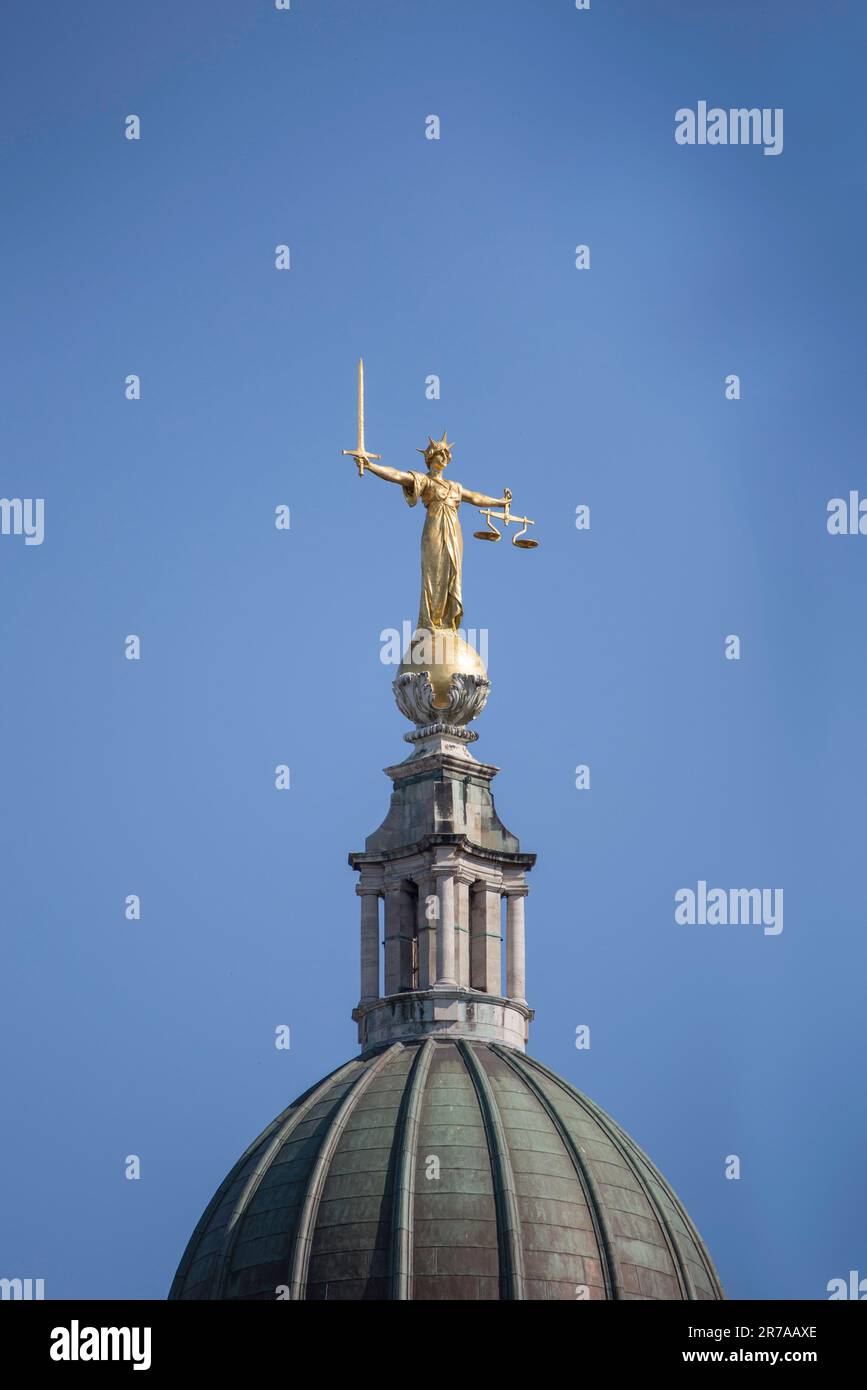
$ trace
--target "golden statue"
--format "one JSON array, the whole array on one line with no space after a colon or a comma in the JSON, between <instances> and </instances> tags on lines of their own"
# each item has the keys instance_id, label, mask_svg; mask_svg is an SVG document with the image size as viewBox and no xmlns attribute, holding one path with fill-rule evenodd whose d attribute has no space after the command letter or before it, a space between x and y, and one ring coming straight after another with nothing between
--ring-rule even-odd
<instances>
[{"instance_id":1,"label":"golden statue","mask_svg":"<svg viewBox=\"0 0 867 1390\"><path fill-rule=\"evenodd\" d=\"M463 613L461 585L463 541L457 510L463 500L481 508L508 504L508 497L494 498L471 490L454 481L445 479L442 474L451 460L453 444L448 444L445 433L440 441L432 440L423 451L427 472L403 471L372 462L367 463L368 469L378 477L401 486L407 504L414 507L420 499L427 512L421 540L421 594L417 626L421 630L459 630Z\"/></svg>"},{"instance_id":2,"label":"golden statue","mask_svg":"<svg viewBox=\"0 0 867 1390\"><path fill-rule=\"evenodd\" d=\"M529 518L510 515L511 492L506 488L502 497L489 497L442 476L452 457L453 443L448 443L446 433L420 450L428 471L406 471L381 465L379 455L367 452L364 442L364 392L363 361L358 362L358 443L356 449L341 451L355 460L361 477L367 469L381 479L399 485L409 506L415 506L420 499L427 512L421 540L421 593L416 633L399 671L418 670L422 665L429 673L440 704L444 701L452 672L465 672L485 676L485 668L477 652L458 635L463 614L462 585L463 538L457 513L462 500L484 511L488 530L474 533L480 539L498 541L500 534L491 522L492 515L507 525L520 521L524 528L512 540L520 548L534 548L538 542L522 539L529 525L535 524ZM492 511L500 505L502 512Z\"/></svg>"}]
</instances>

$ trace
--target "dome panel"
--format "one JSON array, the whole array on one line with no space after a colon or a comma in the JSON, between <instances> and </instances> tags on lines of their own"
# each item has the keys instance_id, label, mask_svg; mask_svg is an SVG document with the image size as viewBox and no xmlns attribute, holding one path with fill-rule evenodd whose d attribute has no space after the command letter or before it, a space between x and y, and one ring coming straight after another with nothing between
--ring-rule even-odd
<instances>
[{"instance_id":1,"label":"dome panel","mask_svg":"<svg viewBox=\"0 0 867 1390\"><path fill-rule=\"evenodd\" d=\"M412 1218L413 1262L412 1298L420 1300L478 1299L480 1281L499 1278L499 1257L496 1206L488 1145L478 1096L455 1047L436 1047L427 1050L430 1058L420 1110Z\"/></svg>"}]
</instances>

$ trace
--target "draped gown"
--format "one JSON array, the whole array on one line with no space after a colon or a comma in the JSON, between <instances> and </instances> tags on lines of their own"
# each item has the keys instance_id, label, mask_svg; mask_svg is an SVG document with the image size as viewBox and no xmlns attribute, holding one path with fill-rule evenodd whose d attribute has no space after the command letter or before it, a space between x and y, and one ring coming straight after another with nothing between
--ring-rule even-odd
<instances>
[{"instance_id":1,"label":"draped gown","mask_svg":"<svg viewBox=\"0 0 867 1390\"><path fill-rule=\"evenodd\" d=\"M458 630L463 613L461 578L463 542L457 511L464 493L459 483L432 477L429 473L410 472L411 483L404 485L403 490L407 502L411 507L421 500L427 511L421 542L421 595L417 628L429 630L442 629Z\"/></svg>"}]
</instances>

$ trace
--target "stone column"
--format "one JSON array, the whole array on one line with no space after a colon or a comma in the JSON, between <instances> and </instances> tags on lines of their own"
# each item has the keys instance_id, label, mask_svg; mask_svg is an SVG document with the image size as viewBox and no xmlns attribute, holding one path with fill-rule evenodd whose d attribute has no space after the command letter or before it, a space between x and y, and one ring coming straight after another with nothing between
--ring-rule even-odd
<instances>
[{"instance_id":1,"label":"stone column","mask_svg":"<svg viewBox=\"0 0 867 1390\"><path fill-rule=\"evenodd\" d=\"M455 913L454 870L452 864L434 867L439 911L437 926L437 949L436 954L437 986L454 987L458 984L455 977Z\"/></svg>"},{"instance_id":2,"label":"stone column","mask_svg":"<svg viewBox=\"0 0 867 1390\"><path fill-rule=\"evenodd\" d=\"M418 891L417 924L418 954L418 988L422 990L430 988L435 984L437 976L436 945L438 916L431 910L436 908L436 902L429 905L429 899L436 899L436 885L434 879L427 875L420 875L416 880Z\"/></svg>"},{"instance_id":3,"label":"stone column","mask_svg":"<svg viewBox=\"0 0 867 1390\"><path fill-rule=\"evenodd\" d=\"M455 921L456 943L456 977L459 987L469 988L470 984L470 886L474 880L474 875L466 870L459 870L455 877Z\"/></svg>"},{"instance_id":4,"label":"stone column","mask_svg":"<svg viewBox=\"0 0 867 1390\"><path fill-rule=\"evenodd\" d=\"M384 941L385 968L384 995L396 994L400 990L401 976L401 937L402 895L400 883L392 883L385 886L385 918Z\"/></svg>"},{"instance_id":5,"label":"stone column","mask_svg":"<svg viewBox=\"0 0 867 1390\"><path fill-rule=\"evenodd\" d=\"M524 900L528 891L526 887L506 888L507 910L507 980L506 993L508 998L525 1003L525 933Z\"/></svg>"},{"instance_id":6,"label":"stone column","mask_svg":"<svg viewBox=\"0 0 867 1390\"><path fill-rule=\"evenodd\" d=\"M471 972L471 984L474 989L502 997L501 960L501 891L499 886L481 881L475 884L472 895Z\"/></svg>"},{"instance_id":7,"label":"stone column","mask_svg":"<svg viewBox=\"0 0 867 1390\"><path fill-rule=\"evenodd\" d=\"M361 899L361 932L360 949L361 971L361 1002L366 1002L380 997L379 970L380 937L379 908L380 890L376 887L362 883L356 884L356 891Z\"/></svg>"}]
</instances>

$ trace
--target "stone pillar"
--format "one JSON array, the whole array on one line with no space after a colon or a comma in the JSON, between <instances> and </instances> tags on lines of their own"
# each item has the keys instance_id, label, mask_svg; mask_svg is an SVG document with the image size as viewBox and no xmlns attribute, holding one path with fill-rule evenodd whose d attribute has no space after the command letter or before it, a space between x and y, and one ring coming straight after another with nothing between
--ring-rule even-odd
<instances>
[{"instance_id":1,"label":"stone pillar","mask_svg":"<svg viewBox=\"0 0 867 1390\"><path fill-rule=\"evenodd\" d=\"M507 977L506 994L509 999L525 1002L525 933L524 900L528 891L525 886L506 889L507 910Z\"/></svg>"},{"instance_id":2,"label":"stone pillar","mask_svg":"<svg viewBox=\"0 0 867 1390\"><path fill-rule=\"evenodd\" d=\"M470 984L470 887L474 880L474 876L465 870L460 870L455 877L455 921L456 943L456 978L460 988L469 988Z\"/></svg>"},{"instance_id":3,"label":"stone pillar","mask_svg":"<svg viewBox=\"0 0 867 1390\"><path fill-rule=\"evenodd\" d=\"M455 976L455 914L454 869L450 864L442 866L434 866L437 890L438 908L436 965L437 969L437 986L455 987L457 983Z\"/></svg>"},{"instance_id":4,"label":"stone pillar","mask_svg":"<svg viewBox=\"0 0 867 1390\"><path fill-rule=\"evenodd\" d=\"M385 969L384 992L386 996L399 992L400 987L401 967L401 940L402 892L400 883L392 883L385 886L385 917L384 940Z\"/></svg>"},{"instance_id":5,"label":"stone pillar","mask_svg":"<svg viewBox=\"0 0 867 1390\"><path fill-rule=\"evenodd\" d=\"M361 971L361 1003L380 997L379 968L380 940L379 907L380 890L376 887L362 883L356 885L356 891L361 899L361 934L360 949Z\"/></svg>"},{"instance_id":6,"label":"stone pillar","mask_svg":"<svg viewBox=\"0 0 867 1390\"><path fill-rule=\"evenodd\" d=\"M479 881L473 886L471 914L471 985L473 989L498 996L502 996L501 961L501 905L500 888L484 881Z\"/></svg>"},{"instance_id":7,"label":"stone pillar","mask_svg":"<svg viewBox=\"0 0 867 1390\"><path fill-rule=\"evenodd\" d=\"M422 875L415 880L418 888L417 921L418 959L418 988L422 990L430 988L435 984L437 976L436 947L437 929L436 901L429 903L429 899L436 899L436 887L434 879L426 875Z\"/></svg>"}]
</instances>

